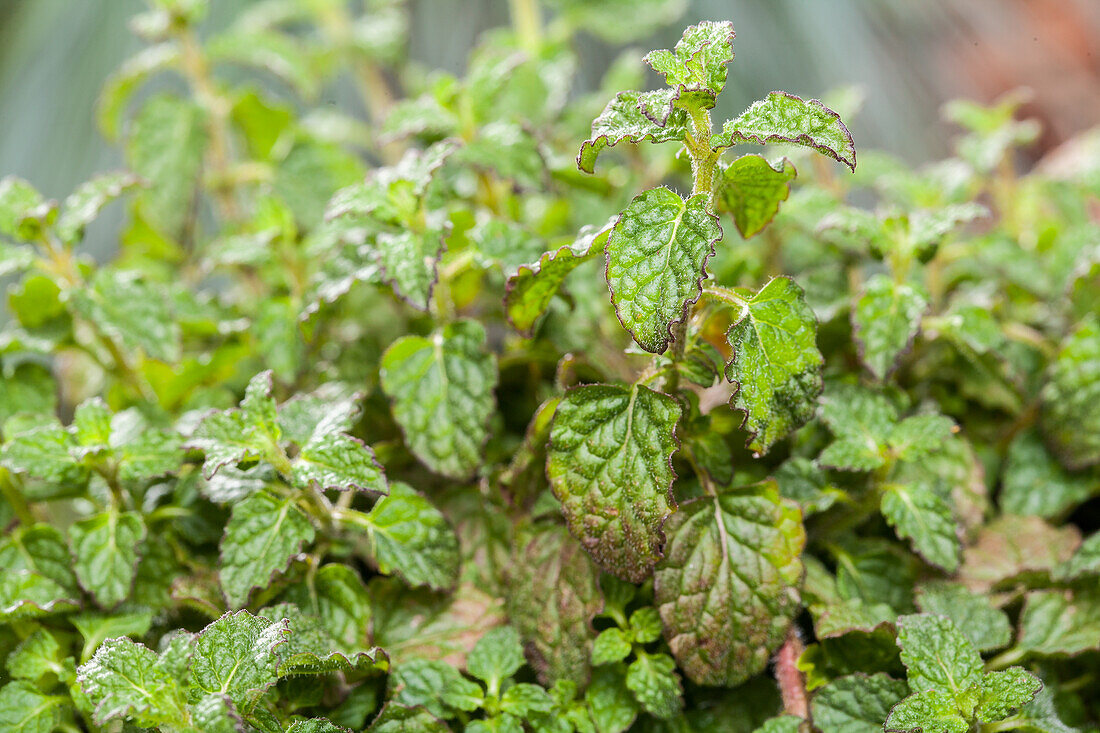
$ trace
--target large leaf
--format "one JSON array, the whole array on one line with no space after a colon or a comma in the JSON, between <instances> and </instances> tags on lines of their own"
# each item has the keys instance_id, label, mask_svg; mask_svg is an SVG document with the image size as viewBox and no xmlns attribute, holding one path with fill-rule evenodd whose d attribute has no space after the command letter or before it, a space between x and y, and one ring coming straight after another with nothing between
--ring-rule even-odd
<instances>
[{"instance_id":1,"label":"large leaf","mask_svg":"<svg viewBox=\"0 0 1100 733\"><path fill-rule=\"evenodd\" d=\"M777 91L754 103L737 118L726 122L722 131L712 137L711 144L716 148L727 147L742 143L755 143L760 144L785 143L803 145L835 159L855 170L856 154L853 138L837 113L826 107L817 100L806 101L792 94Z\"/></svg>"},{"instance_id":2,"label":"large leaf","mask_svg":"<svg viewBox=\"0 0 1100 733\"><path fill-rule=\"evenodd\" d=\"M386 574L395 572L411 585L425 585L437 589L450 589L457 580L460 564L458 540L443 514L424 497L406 484L396 482L391 485L389 495L381 498L364 518L372 556L380 571Z\"/></svg>"},{"instance_id":3,"label":"large leaf","mask_svg":"<svg viewBox=\"0 0 1100 733\"><path fill-rule=\"evenodd\" d=\"M802 576L801 550L806 540L799 509L791 502L781 499L774 481L747 487L731 489L686 503L669 521L666 557L655 570L654 593L669 645L684 673L696 684L734 686L763 670L782 641L799 606L797 588Z\"/></svg>"},{"instance_id":4,"label":"large leaf","mask_svg":"<svg viewBox=\"0 0 1100 733\"><path fill-rule=\"evenodd\" d=\"M815 726L825 733L879 733L893 705L907 695L908 688L904 681L894 679L883 673L873 675L855 674L833 680L817 691L813 698L811 710Z\"/></svg>"},{"instance_id":5,"label":"large leaf","mask_svg":"<svg viewBox=\"0 0 1100 733\"><path fill-rule=\"evenodd\" d=\"M1078 654L1084 651L1100 649L1100 594L1093 583L1092 588L1086 587L1071 591L1035 591L1028 594L1020 620L1020 636L1017 646L1022 650L1041 655L1057 656Z\"/></svg>"},{"instance_id":6,"label":"large leaf","mask_svg":"<svg viewBox=\"0 0 1100 733\"><path fill-rule=\"evenodd\" d=\"M807 422L815 412L817 399L823 388L822 378L823 358L816 344L817 320L806 303L801 288L788 277L777 277L750 298L741 300L741 316L726 335L734 354L726 368L726 378L739 386L729 404L745 413L745 424L752 436L748 444L752 450L762 453L778 440Z\"/></svg>"},{"instance_id":7,"label":"large leaf","mask_svg":"<svg viewBox=\"0 0 1100 733\"><path fill-rule=\"evenodd\" d=\"M482 448L488 436L487 421L494 405L493 393L497 380L496 361L485 350L485 331L481 325L472 321L459 321L436 331L430 337L406 336L392 344L382 356L381 379L383 389L393 402L394 417L402 429L409 449L428 467L441 475L457 479L468 478L480 465Z\"/></svg>"},{"instance_id":8,"label":"large leaf","mask_svg":"<svg viewBox=\"0 0 1100 733\"><path fill-rule=\"evenodd\" d=\"M730 213L742 237L749 238L763 230L777 214L780 204L788 198L790 190L790 182L798 175L794 165L785 158L780 159L776 169L762 156L750 154L740 157L721 169L714 182L717 211Z\"/></svg>"},{"instance_id":9,"label":"large leaf","mask_svg":"<svg viewBox=\"0 0 1100 733\"><path fill-rule=\"evenodd\" d=\"M144 539L147 532L140 513L132 512L119 513L114 511L107 511L76 522L69 528L69 535L75 560L73 567L80 584L93 595L101 606L109 609L128 597L133 584L138 560L138 546Z\"/></svg>"},{"instance_id":10,"label":"large leaf","mask_svg":"<svg viewBox=\"0 0 1100 733\"><path fill-rule=\"evenodd\" d=\"M254 616L244 610L233 613L227 613L202 630L194 643L194 652L190 667L191 685L206 692L227 695L242 712L250 711L263 692L276 682L277 647L285 642L289 633L287 621L274 622L263 617Z\"/></svg>"},{"instance_id":11,"label":"large leaf","mask_svg":"<svg viewBox=\"0 0 1100 733\"><path fill-rule=\"evenodd\" d=\"M553 491L561 502L568 526L600 567L620 577L637 583L644 579L661 556L662 526L675 505L670 491L674 477L670 459L678 445L675 430L682 410L673 398L643 386L582 385L569 391L558 407L551 430L547 470Z\"/></svg>"},{"instance_id":12,"label":"large leaf","mask_svg":"<svg viewBox=\"0 0 1100 733\"><path fill-rule=\"evenodd\" d=\"M186 719L184 711L185 693L179 679L173 677L169 670L159 663L155 652L126 638L109 639L100 647L90 661L79 669L78 681L93 706L95 719L101 722L114 718L128 716L141 726L150 727L161 724L178 725Z\"/></svg>"},{"instance_id":13,"label":"large leaf","mask_svg":"<svg viewBox=\"0 0 1100 733\"><path fill-rule=\"evenodd\" d=\"M852 317L855 329L855 338L860 350L861 358L871 372L879 379L884 379L893 372L901 355L911 344L919 329L921 318L928 305L924 296L913 286L898 282L883 274L877 274L869 280L853 311Z\"/></svg>"},{"instance_id":14,"label":"large leaf","mask_svg":"<svg viewBox=\"0 0 1100 733\"><path fill-rule=\"evenodd\" d=\"M1064 343L1052 367L1049 380L1042 390L1042 423L1052 448L1068 468L1076 469L1100 463L1100 412L1095 408L1100 396L1100 319L1090 318L1082 323Z\"/></svg>"},{"instance_id":15,"label":"large leaf","mask_svg":"<svg viewBox=\"0 0 1100 733\"><path fill-rule=\"evenodd\" d=\"M700 194L685 200L669 189L658 186L635 197L612 229L607 245L607 280L619 320L639 344L648 351L662 353L672 339L671 326L686 319L688 306L697 301L701 293L701 282L706 276L706 264L722 234L715 217L709 210L707 196Z\"/></svg>"},{"instance_id":16,"label":"large leaf","mask_svg":"<svg viewBox=\"0 0 1100 733\"><path fill-rule=\"evenodd\" d=\"M890 484L882 495L881 508L883 515L901 538L909 539L915 551L930 563L952 573L958 568L961 552L957 525L950 506L934 489L918 483L910 484Z\"/></svg>"},{"instance_id":17,"label":"large leaf","mask_svg":"<svg viewBox=\"0 0 1100 733\"><path fill-rule=\"evenodd\" d=\"M388 490L384 474L371 449L358 439L339 432L314 435L302 448L292 465L292 476L295 483L303 487L313 485L323 489L384 493Z\"/></svg>"},{"instance_id":18,"label":"large leaf","mask_svg":"<svg viewBox=\"0 0 1100 733\"><path fill-rule=\"evenodd\" d=\"M608 104L601 114L594 119L591 128L591 137L582 144L576 160L579 168L588 173L593 173L596 160L602 150L622 142L639 143L645 141L658 143L683 140L687 132L687 114L682 110L673 108L670 100L664 113L664 121L659 124L641 111L643 102L652 100L652 93L625 91L617 94Z\"/></svg>"}]
</instances>

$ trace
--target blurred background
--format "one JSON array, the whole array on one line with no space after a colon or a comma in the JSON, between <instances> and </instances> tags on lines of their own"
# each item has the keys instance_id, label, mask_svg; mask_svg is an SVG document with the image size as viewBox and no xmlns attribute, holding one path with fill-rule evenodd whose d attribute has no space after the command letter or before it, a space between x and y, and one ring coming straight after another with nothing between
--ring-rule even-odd
<instances>
[{"instance_id":1,"label":"blurred background","mask_svg":"<svg viewBox=\"0 0 1100 733\"><path fill-rule=\"evenodd\" d=\"M687 0L684 16L638 49L672 47L685 25L703 19L731 19L737 28L736 57L719 114L733 114L771 89L784 89L813 98L843 85L857 84L866 92L866 105L851 126L858 148L882 148L916 164L946 155L954 130L939 118L942 103L960 95L985 103L1016 87L1030 87L1034 94L1023 112L1042 121L1044 134L1033 154L1038 156L1078 132L1100 123L1100 0ZM27 178L50 197L63 197L93 172L119 166L122 156L96 132L93 113L97 96L107 74L142 45L127 28L127 19L144 8L143 0L0 0L0 174L13 173ZM485 29L509 22L507 0L410 0L411 58L428 67L461 72L474 41ZM581 42L582 85L593 86L620 50L592 37ZM206 28L215 30L250 4L249 0L216 0ZM341 105L347 96L337 87L325 101Z\"/></svg>"}]
</instances>

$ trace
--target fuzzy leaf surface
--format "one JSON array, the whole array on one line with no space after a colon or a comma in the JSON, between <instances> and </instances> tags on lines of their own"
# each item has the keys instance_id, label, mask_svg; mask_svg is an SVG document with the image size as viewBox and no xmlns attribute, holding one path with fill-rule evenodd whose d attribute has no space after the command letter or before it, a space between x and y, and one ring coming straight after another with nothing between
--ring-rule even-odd
<instances>
[{"instance_id":1,"label":"fuzzy leaf surface","mask_svg":"<svg viewBox=\"0 0 1100 733\"><path fill-rule=\"evenodd\" d=\"M750 238L762 231L772 220L778 212L781 203L789 198L790 184L797 174L795 167L788 159L782 158L775 169L763 156L748 154L738 158L720 171L715 181L717 211L730 214L743 238Z\"/></svg>"},{"instance_id":2,"label":"fuzzy leaf surface","mask_svg":"<svg viewBox=\"0 0 1100 733\"><path fill-rule=\"evenodd\" d=\"M404 483L393 483L389 495L381 498L366 516L368 535L372 556L380 572L387 574L397 572L409 585L426 585L435 589L450 589L457 580L460 564L458 540L443 514L423 496Z\"/></svg>"},{"instance_id":3,"label":"fuzzy leaf surface","mask_svg":"<svg viewBox=\"0 0 1100 733\"><path fill-rule=\"evenodd\" d=\"M902 353L910 346L920 327L921 316L928 307L928 301L914 286L896 282L886 275L878 274L870 279L856 304L852 316L862 360L876 378L885 379L893 372Z\"/></svg>"},{"instance_id":4,"label":"fuzzy leaf surface","mask_svg":"<svg viewBox=\"0 0 1100 733\"><path fill-rule=\"evenodd\" d=\"M625 91L619 93L610 101L601 114L593 120L590 138L583 143L577 156L577 166L584 172L593 174L596 160L602 150L624 142L632 143L682 141L687 134L688 120L685 111L668 106L664 122L658 123L642 112L642 103L652 104L652 93Z\"/></svg>"},{"instance_id":5,"label":"fuzzy leaf surface","mask_svg":"<svg viewBox=\"0 0 1100 733\"><path fill-rule=\"evenodd\" d=\"M106 608L114 607L128 596L133 585L138 559L138 547L145 538L146 528L140 514L135 512L120 513L108 511L81 520L70 526L69 535L75 560L73 568L82 587L94 595L100 605Z\"/></svg>"}]
</instances>

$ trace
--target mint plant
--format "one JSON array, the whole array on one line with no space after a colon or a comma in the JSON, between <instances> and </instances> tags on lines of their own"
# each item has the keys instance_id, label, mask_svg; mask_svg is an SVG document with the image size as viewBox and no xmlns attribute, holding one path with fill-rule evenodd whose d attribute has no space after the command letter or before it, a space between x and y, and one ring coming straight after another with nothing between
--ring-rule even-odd
<instances>
[{"instance_id":1,"label":"mint plant","mask_svg":"<svg viewBox=\"0 0 1100 733\"><path fill-rule=\"evenodd\" d=\"M0 729L19 731L483 732L1054 733L1095 730L1100 721L1100 431L1092 405L1100 389L1100 235L1094 210L1100 187L1087 136L1030 169L1017 171L1017 153L1039 134L1013 94L988 107L956 101L944 113L962 132L952 157L914 169L886 153L856 149L845 122L859 115L859 92L835 89L822 102L773 91L729 121L712 118L735 60L730 22L690 24L674 48L644 55L628 49L592 90L576 86L578 34L626 45L680 21L682 2L513 1L510 24L480 38L462 74L426 70L406 59L409 19L399 0L258 2L216 27L203 0L152 0L131 27L148 45L108 79L96 117L104 136L122 147L126 170L96 176L58 204L15 176L0 180L0 265L9 296L0 344ZM107 206L126 209L112 256L97 262L87 250ZM352 107L327 104L336 88Z\"/></svg>"}]
</instances>

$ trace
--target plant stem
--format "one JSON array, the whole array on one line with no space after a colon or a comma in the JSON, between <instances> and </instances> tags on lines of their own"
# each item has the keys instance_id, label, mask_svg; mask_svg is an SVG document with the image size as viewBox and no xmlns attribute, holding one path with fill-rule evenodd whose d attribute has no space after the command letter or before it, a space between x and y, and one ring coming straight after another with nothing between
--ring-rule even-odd
<instances>
[{"instance_id":1,"label":"plant stem","mask_svg":"<svg viewBox=\"0 0 1100 733\"><path fill-rule=\"evenodd\" d=\"M509 4L513 27L523 47L530 52L536 51L541 44L542 28L541 12L537 0L510 0Z\"/></svg>"},{"instance_id":2,"label":"plant stem","mask_svg":"<svg viewBox=\"0 0 1100 733\"><path fill-rule=\"evenodd\" d=\"M797 668L797 661L805 649L796 629L793 625L789 629L786 641L780 649L775 660L775 676L780 691L785 713L809 720L809 707L807 693L801 671Z\"/></svg>"},{"instance_id":3,"label":"plant stem","mask_svg":"<svg viewBox=\"0 0 1100 733\"><path fill-rule=\"evenodd\" d=\"M36 519L30 505L20 490L13 484L11 473L6 469L0 468L0 493L10 506L21 524L29 526L35 523Z\"/></svg>"}]
</instances>

